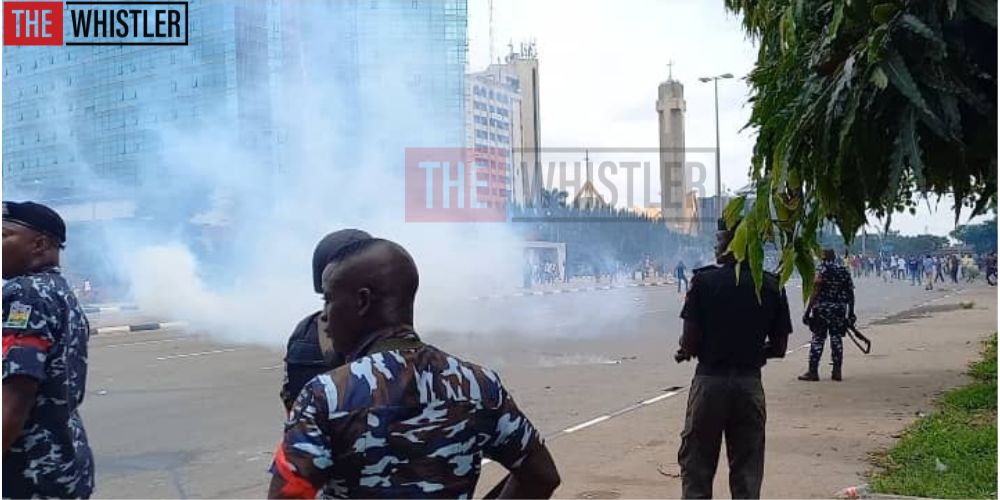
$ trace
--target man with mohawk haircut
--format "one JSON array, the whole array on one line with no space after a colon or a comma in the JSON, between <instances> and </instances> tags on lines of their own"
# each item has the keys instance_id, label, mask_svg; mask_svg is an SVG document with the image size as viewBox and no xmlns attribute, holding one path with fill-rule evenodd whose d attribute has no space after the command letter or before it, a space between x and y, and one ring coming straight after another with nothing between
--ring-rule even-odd
<instances>
[{"instance_id":1,"label":"man with mohawk haircut","mask_svg":"<svg viewBox=\"0 0 1000 500\"><path fill-rule=\"evenodd\" d=\"M549 498L559 483L559 476L550 454L540 436L493 371L459 359L421 341L413 328L414 302L419 280L416 265L407 251L389 240L369 239L348 244L335 255L322 274L325 305L320 319L325 325L319 336L324 353L334 346L345 355L347 364L312 379L303 389L294 404L272 466L271 498L313 498L317 496L344 498L472 498L484 457L497 462L511 471L500 492L499 498Z\"/></svg>"}]
</instances>

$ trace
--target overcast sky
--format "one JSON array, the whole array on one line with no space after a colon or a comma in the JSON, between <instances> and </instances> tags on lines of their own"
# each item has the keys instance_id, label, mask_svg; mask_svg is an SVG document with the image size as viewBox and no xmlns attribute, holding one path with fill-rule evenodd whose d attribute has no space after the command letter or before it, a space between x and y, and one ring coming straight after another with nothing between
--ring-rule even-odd
<instances>
[{"instance_id":1,"label":"overcast sky","mask_svg":"<svg viewBox=\"0 0 1000 500\"><path fill-rule=\"evenodd\" d=\"M719 81L719 91L722 179L724 188L735 189L746 185L754 138L750 130L740 130L749 118L748 87L741 78L749 73L755 60L755 48L741 30L738 19L724 10L722 0L631 0L622 3L609 0L494 0L495 57L506 55L508 42L536 40L539 58L542 147L658 147L655 101L658 84L668 77L668 62L673 61L673 77L684 84L687 105L686 138L687 148L713 148L715 144L713 90L711 84L698 82L698 77L732 73L738 78ZM489 63L489 0L469 0L469 70L483 69ZM936 209L922 208L916 217L902 214L894 217L893 228L907 234L924 233L946 234L954 228L950 200L943 200ZM696 158L708 166L708 195L714 194L714 155Z\"/></svg>"}]
</instances>

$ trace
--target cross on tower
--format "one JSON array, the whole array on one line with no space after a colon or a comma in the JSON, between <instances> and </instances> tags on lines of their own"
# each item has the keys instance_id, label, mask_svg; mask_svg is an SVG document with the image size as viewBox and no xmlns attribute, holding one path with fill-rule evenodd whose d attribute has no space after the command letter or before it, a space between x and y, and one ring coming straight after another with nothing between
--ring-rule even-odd
<instances>
[{"instance_id":1,"label":"cross on tower","mask_svg":"<svg viewBox=\"0 0 1000 500\"><path fill-rule=\"evenodd\" d=\"M669 60L667 64L668 68L668 81L672 81L673 80L672 73L672 67L674 64L672 60Z\"/></svg>"}]
</instances>

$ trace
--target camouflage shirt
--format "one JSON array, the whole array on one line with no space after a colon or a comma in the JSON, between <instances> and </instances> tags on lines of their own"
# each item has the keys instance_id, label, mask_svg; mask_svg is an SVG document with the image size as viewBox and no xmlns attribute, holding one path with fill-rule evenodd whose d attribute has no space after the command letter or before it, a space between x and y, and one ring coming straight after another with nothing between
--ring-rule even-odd
<instances>
[{"instance_id":1,"label":"camouflage shirt","mask_svg":"<svg viewBox=\"0 0 1000 500\"><path fill-rule=\"evenodd\" d=\"M821 285L816 299L817 305L822 304L827 305L834 304L845 305L849 303L853 295L854 286L850 273L847 268L835 261L834 262L822 261L817 267L817 274L820 279Z\"/></svg>"},{"instance_id":2,"label":"camouflage shirt","mask_svg":"<svg viewBox=\"0 0 1000 500\"><path fill-rule=\"evenodd\" d=\"M523 459L543 444L537 431L518 408L496 374L422 343L411 330L382 331L353 362L310 380L299 395L285 427L285 437L278 447L272 468L285 496L310 497L367 498L441 497L470 498L478 480L483 456L512 469L519 467Z\"/></svg>"},{"instance_id":3,"label":"camouflage shirt","mask_svg":"<svg viewBox=\"0 0 1000 500\"><path fill-rule=\"evenodd\" d=\"M14 376L25 376L37 380L39 384L34 405L21 434L3 459L3 488L5 497L90 497L94 483L93 459L78 409L84 398L87 369L87 345L89 337L89 324L75 296L57 268L52 267L7 281L3 286L3 379Z\"/></svg>"}]
</instances>

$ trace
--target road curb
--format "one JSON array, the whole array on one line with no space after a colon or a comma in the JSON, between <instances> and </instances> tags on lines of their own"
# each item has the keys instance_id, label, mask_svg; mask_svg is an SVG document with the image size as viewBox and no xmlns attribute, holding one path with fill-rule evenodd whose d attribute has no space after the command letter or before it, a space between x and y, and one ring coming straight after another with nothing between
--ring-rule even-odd
<instances>
[{"instance_id":1,"label":"road curb","mask_svg":"<svg viewBox=\"0 0 1000 500\"><path fill-rule=\"evenodd\" d=\"M140 310L137 305L131 304L133 305L109 306L81 306L85 314L96 314L112 312L131 311Z\"/></svg>"},{"instance_id":2,"label":"road curb","mask_svg":"<svg viewBox=\"0 0 1000 500\"><path fill-rule=\"evenodd\" d=\"M585 292L602 291L631 288L656 287L674 285L674 282L666 281L658 281L656 282L632 283L620 285L610 285L566 288L547 290L527 290L504 294L495 294L472 297L473 301L495 300L500 299L525 297L536 296L543 296Z\"/></svg>"},{"instance_id":3,"label":"road curb","mask_svg":"<svg viewBox=\"0 0 1000 500\"><path fill-rule=\"evenodd\" d=\"M89 335L102 335L120 333L129 333L151 331L174 328L182 328L188 325L186 322L178 321L173 322L153 323L144 323L132 325L127 325L92 328Z\"/></svg>"}]
</instances>

